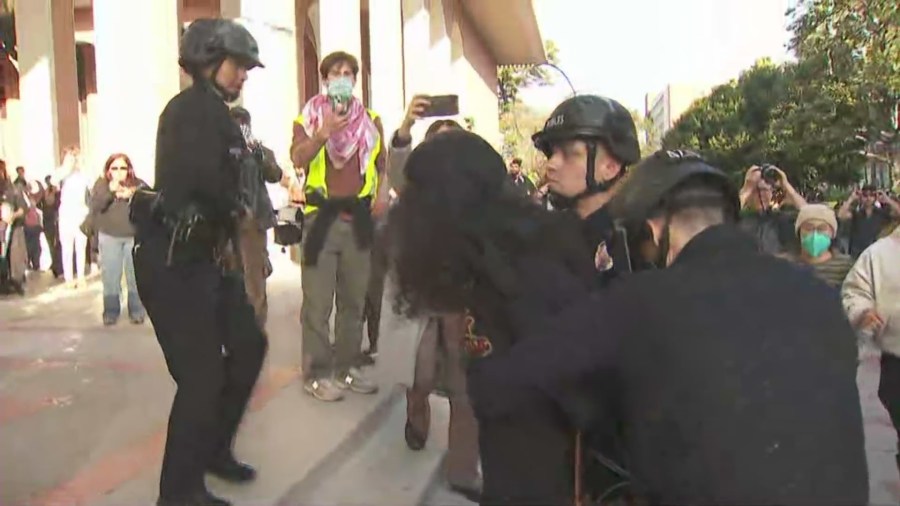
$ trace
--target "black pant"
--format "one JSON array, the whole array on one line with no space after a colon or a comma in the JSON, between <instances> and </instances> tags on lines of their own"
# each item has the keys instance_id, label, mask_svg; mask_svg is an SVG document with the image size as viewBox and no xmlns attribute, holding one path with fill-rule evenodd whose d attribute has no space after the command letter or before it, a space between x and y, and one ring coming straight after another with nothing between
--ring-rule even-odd
<instances>
[{"instance_id":1,"label":"black pant","mask_svg":"<svg viewBox=\"0 0 900 506\"><path fill-rule=\"evenodd\" d=\"M52 259L51 269L54 276L58 277L63 275L62 262L61 245L59 238L58 224L56 220L48 220L45 214L44 231L48 246L51 252L51 261Z\"/></svg>"},{"instance_id":2,"label":"black pant","mask_svg":"<svg viewBox=\"0 0 900 506\"><path fill-rule=\"evenodd\" d=\"M364 314L366 319L369 348L372 352L377 350L383 295L386 275L388 267L387 248L387 239L384 228L376 231L371 254L371 263L369 283L365 303Z\"/></svg>"},{"instance_id":3,"label":"black pant","mask_svg":"<svg viewBox=\"0 0 900 506\"><path fill-rule=\"evenodd\" d=\"M40 259L42 251L40 237L42 230L40 226L25 226L25 237L27 253L27 262L29 268L36 271L40 269Z\"/></svg>"},{"instance_id":4,"label":"black pant","mask_svg":"<svg viewBox=\"0 0 900 506\"><path fill-rule=\"evenodd\" d=\"M241 278L223 276L220 269L210 262L169 267L165 265L168 240L160 235L145 240L134 250L134 262L138 291L153 325L170 373L177 384L177 390L171 410L160 484L160 496L167 499L179 499L204 489L204 473L212 459L230 451L235 434L262 366L267 346L265 335L257 324L252 306L248 303Z\"/></svg>"},{"instance_id":5,"label":"black pant","mask_svg":"<svg viewBox=\"0 0 900 506\"><path fill-rule=\"evenodd\" d=\"M878 396L884 406L888 412L895 430L898 432L898 439L900 439L900 358L887 352L883 352L881 359L881 369ZM900 466L900 454L898 454L898 466Z\"/></svg>"}]
</instances>

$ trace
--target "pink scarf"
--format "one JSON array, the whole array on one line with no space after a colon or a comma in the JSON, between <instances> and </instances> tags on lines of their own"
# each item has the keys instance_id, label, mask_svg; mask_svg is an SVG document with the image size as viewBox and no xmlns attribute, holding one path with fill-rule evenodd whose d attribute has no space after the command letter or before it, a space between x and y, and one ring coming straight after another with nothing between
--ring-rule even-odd
<instances>
[{"instance_id":1,"label":"pink scarf","mask_svg":"<svg viewBox=\"0 0 900 506\"><path fill-rule=\"evenodd\" d=\"M348 105L349 109L349 123L343 130L333 133L326 143L325 147L335 169L342 169L354 154L358 154L360 173L364 173L366 169L366 161L376 147L378 140L378 130L362 103L357 97L352 97ZM326 109L332 107L329 98L325 95L320 94L312 98L304 107L302 114L305 120L304 128L310 137L321 127Z\"/></svg>"}]
</instances>

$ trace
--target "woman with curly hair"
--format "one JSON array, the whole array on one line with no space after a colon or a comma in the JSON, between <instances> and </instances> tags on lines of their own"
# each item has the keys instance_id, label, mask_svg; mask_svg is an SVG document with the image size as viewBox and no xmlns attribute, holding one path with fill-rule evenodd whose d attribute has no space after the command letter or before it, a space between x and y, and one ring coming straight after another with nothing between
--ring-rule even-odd
<instances>
[{"instance_id":1,"label":"woman with curly hair","mask_svg":"<svg viewBox=\"0 0 900 506\"><path fill-rule=\"evenodd\" d=\"M532 316L552 314L589 290L593 267L584 250L579 221L573 215L548 213L511 187L503 159L485 140L464 130L441 133L413 150L406 165L407 186L388 219L388 234L392 243L398 308L411 316L436 312L465 314L465 350L468 363L503 353L517 341L538 330L544 322ZM513 417L492 420L480 417L476 406L483 477L482 504L573 504L575 489L575 464L574 431L556 405L537 394Z\"/></svg>"}]
</instances>

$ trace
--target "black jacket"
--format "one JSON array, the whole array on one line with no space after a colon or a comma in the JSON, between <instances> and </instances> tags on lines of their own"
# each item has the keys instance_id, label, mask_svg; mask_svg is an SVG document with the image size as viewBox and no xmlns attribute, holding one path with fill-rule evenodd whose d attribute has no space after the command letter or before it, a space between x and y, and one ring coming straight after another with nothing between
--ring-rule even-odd
<instances>
[{"instance_id":1,"label":"black jacket","mask_svg":"<svg viewBox=\"0 0 900 506\"><path fill-rule=\"evenodd\" d=\"M160 117L157 137L156 160L156 188L163 196L163 209L167 215L177 215L191 204L197 206L206 219L218 225L231 225L239 208L239 161L246 151L246 144L239 128L229 114L229 109L221 97L206 83L198 83L181 92L169 102Z\"/></svg>"},{"instance_id":2,"label":"black jacket","mask_svg":"<svg viewBox=\"0 0 900 506\"><path fill-rule=\"evenodd\" d=\"M598 373L609 378L610 390L596 392L596 400L618 415L623 424L627 463L640 493L652 504L755 504L826 505L867 504L868 484L862 421L856 381L856 341L835 292L809 273L783 260L759 252L753 240L729 225L708 229L693 239L668 269L637 274L567 310L555 322L536 329L545 336L522 340L507 353L479 361L469 372L469 388L476 411L484 418L505 417L523 403L532 403L537 391L557 401L577 426L581 407L566 400L566 383Z\"/></svg>"}]
</instances>

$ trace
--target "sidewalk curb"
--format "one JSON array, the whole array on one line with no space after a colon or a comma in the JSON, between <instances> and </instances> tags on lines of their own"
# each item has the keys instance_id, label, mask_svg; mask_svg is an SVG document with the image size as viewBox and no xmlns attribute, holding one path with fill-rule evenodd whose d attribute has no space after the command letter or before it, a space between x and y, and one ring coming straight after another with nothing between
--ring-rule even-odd
<instances>
[{"instance_id":1,"label":"sidewalk curb","mask_svg":"<svg viewBox=\"0 0 900 506\"><path fill-rule=\"evenodd\" d=\"M377 407L364 417L352 431L331 452L312 467L300 480L290 487L276 502L276 506L293 506L298 503L292 498L308 497L328 476L341 468L356 452L370 436L375 433L390 414L393 407L403 396L405 389L400 385L396 385Z\"/></svg>"}]
</instances>

